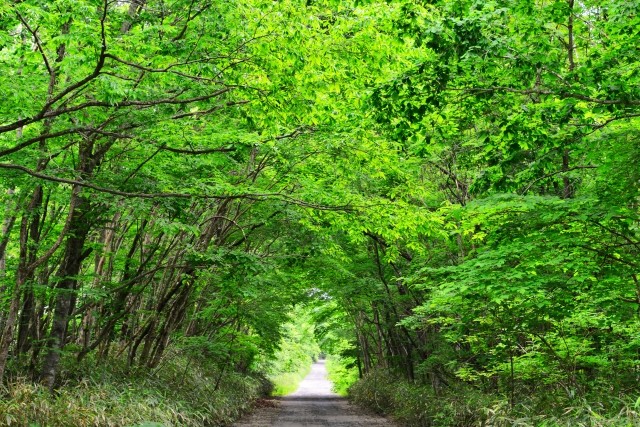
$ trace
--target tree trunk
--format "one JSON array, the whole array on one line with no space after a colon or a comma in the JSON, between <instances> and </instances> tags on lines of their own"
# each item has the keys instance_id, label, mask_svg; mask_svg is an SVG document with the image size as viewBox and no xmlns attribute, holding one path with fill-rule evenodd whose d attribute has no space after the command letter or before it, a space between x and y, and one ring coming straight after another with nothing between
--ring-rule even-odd
<instances>
[{"instance_id":1,"label":"tree trunk","mask_svg":"<svg viewBox=\"0 0 640 427\"><path fill-rule=\"evenodd\" d=\"M42 368L41 379L42 383L50 388L54 387L61 352L64 347L69 318L74 308L75 296L75 291L82 261L90 254L84 250L84 244L91 227L91 222L89 216L91 212L89 200L85 197L78 195L78 201L69 228L69 236L66 243L63 260L56 275L59 280L56 287L55 308L52 327L47 340L47 354Z\"/></svg>"},{"instance_id":2,"label":"tree trunk","mask_svg":"<svg viewBox=\"0 0 640 427\"><path fill-rule=\"evenodd\" d=\"M38 229L39 219L39 215L37 211L40 207L42 200L42 186L37 186L32 196L26 211L23 215L20 228L20 240L19 263L14 287L10 300L10 305L4 323L2 334L0 338L0 381L2 380L11 344L13 340L14 329L17 322L20 303L20 298L23 286L27 281L32 279L34 270L31 262L35 257L35 248L30 245L30 236L34 236L31 232Z\"/></svg>"}]
</instances>

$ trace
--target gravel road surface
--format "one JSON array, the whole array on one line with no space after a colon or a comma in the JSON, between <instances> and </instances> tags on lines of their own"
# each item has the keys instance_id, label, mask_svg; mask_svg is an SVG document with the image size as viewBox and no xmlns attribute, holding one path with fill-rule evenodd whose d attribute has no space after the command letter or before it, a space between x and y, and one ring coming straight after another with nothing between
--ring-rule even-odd
<instances>
[{"instance_id":1,"label":"gravel road surface","mask_svg":"<svg viewBox=\"0 0 640 427\"><path fill-rule=\"evenodd\" d=\"M349 404L347 400L337 395L331 391L331 384L327 379L324 361L320 361L312 366L311 372L301 383L297 391L292 394L277 400L264 401L261 408L257 409L253 414L245 418L234 426L239 427L260 427L267 426L290 427L302 426L307 427L358 427L362 426L371 427L392 427L396 425L384 418L366 414Z\"/></svg>"}]
</instances>

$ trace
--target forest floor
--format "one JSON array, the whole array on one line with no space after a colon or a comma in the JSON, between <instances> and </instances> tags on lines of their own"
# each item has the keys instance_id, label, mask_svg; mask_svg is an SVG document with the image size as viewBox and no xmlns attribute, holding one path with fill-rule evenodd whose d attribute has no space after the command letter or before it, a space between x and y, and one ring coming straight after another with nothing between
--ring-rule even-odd
<instances>
[{"instance_id":1,"label":"forest floor","mask_svg":"<svg viewBox=\"0 0 640 427\"><path fill-rule=\"evenodd\" d=\"M327 426L338 427L357 427L361 426L374 427L391 427L395 425L390 421L381 417L365 413L341 397L331 391L331 384L327 378L324 361L320 361L312 366L311 372L301 383L296 392L282 398L262 402L253 414L242 419L234 427L262 427L267 426L290 427L298 426L313 427Z\"/></svg>"}]
</instances>

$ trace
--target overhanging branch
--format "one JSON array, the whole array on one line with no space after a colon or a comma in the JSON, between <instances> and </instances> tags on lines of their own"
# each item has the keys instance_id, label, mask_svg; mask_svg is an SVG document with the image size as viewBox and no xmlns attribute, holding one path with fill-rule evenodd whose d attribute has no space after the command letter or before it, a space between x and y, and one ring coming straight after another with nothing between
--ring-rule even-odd
<instances>
[{"instance_id":1,"label":"overhanging branch","mask_svg":"<svg viewBox=\"0 0 640 427\"><path fill-rule=\"evenodd\" d=\"M173 192L151 193L130 192L99 186L88 182L49 175L38 172L20 165L0 163L0 169L18 170L31 176L51 182L55 182L92 189L98 192L130 198L152 199L157 198L174 198L215 199L219 200L236 199L247 199L259 201L263 200L272 199L280 200L300 206L317 210L334 211L353 211L354 207L350 204L340 205L325 205L304 201L282 193L247 193L220 195L200 194L193 194Z\"/></svg>"}]
</instances>

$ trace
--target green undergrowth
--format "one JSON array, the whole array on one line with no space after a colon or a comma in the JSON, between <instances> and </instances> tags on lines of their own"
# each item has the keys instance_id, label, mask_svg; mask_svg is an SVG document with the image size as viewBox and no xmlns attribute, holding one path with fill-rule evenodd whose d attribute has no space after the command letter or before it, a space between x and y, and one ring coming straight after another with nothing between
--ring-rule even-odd
<instances>
[{"instance_id":1,"label":"green undergrowth","mask_svg":"<svg viewBox=\"0 0 640 427\"><path fill-rule=\"evenodd\" d=\"M386 372L379 371L368 374L349 389L349 396L355 403L381 414L391 415L402 425L409 427L515 427L640 427L640 399L601 395L599 403L593 403L585 399L575 399L571 402L562 402L548 403L548 396L536 395L525 398L520 396L521 401L512 406L506 397L486 394L474 388L466 386L452 386L436 395L430 385L420 385L403 380Z\"/></svg>"},{"instance_id":2,"label":"green undergrowth","mask_svg":"<svg viewBox=\"0 0 640 427\"><path fill-rule=\"evenodd\" d=\"M306 367L301 367L298 371L281 373L270 376L269 379L274 385L274 389L271 395L278 396L284 396L293 393L298 387L300 383L310 371L311 366L307 365Z\"/></svg>"},{"instance_id":3,"label":"green undergrowth","mask_svg":"<svg viewBox=\"0 0 640 427\"><path fill-rule=\"evenodd\" d=\"M268 392L265 379L195 365L182 357L175 357L150 372L127 371L121 362L112 361L106 366L96 367L94 362L88 360L70 370L60 387L52 393L45 388L24 378L14 378L5 385L0 396L0 426L40 426L44 427L93 426L214 426L226 425L236 419L251 407L252 403L262 394Z\"/></svg>"},{"instance_id":4,"label":"green undergrowth","mask_svg":"<svg viewBox=\"0 0 640 427\"><path fill-rule=\"evenodd\" d=\"M329 379L333 384L333 391L342 396L347 396L349 387L355 383L358 379L358 372L355 366L355 358L335 356L331 355L326 359L326 365Z\"/></svg>"},{"instance_id":5,"label":"green undergrowth","mask_svg":"<svg viewBox=\"0 0 640 427\"><path fill-rule=\"evenodd\" d=\"M302 381L310 371L312 364L320 350L314 335L314 326L307 309L301 306L293 309L289 316L289 321L282 325L282 336L277 350L271 359L267 361L262 361L262 366L257 366L255 370L267 372L268 379L273 383L274 387L272 394L276 396L283 396L294 392Z\"/></svg>"}]
</instances>

